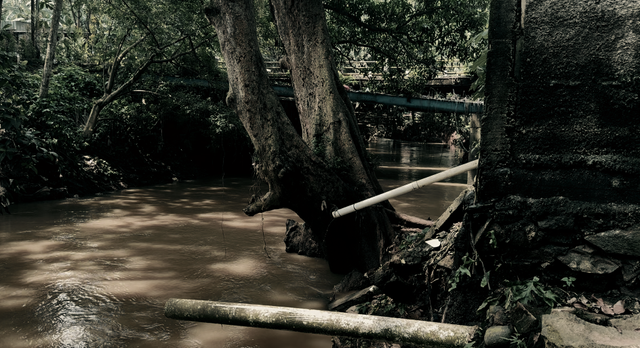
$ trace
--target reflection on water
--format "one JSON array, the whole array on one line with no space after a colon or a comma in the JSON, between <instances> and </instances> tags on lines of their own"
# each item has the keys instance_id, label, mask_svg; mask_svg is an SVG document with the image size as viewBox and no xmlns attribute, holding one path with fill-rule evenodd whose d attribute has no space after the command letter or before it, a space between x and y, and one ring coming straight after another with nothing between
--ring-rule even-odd
<instances>
[{"instance_id":1,"label":"reflection on water","mask_svg":"<svg viewBox=\"0 0 640 348\"><path fill-rule=\"evenodd\" d=\"M327 295L341 278L329 272L325 261L285 253L283 242L285 219L298 217L289 210L279 210L248 218L241 212L250 194L251 179L226 179L224 188L219 180L187 182L126 190L91 198L24 204L12 207L12 215L0 216L0 347L274 347L331 347L330 337L325 336L270 330L178 321L164 318L163 304L171 297L238 302L320 309L326 308ZM440 168L450 166L453 160L450 153L442 154L432 148L411 150L419 145L382 141L373 144L372 151L381 155L380 182L388 189L413 181L413 171L423 174L427 169L405 169L410 165ZM435 219L464 187L455 181L433 185L391 201L402 212ZM400 159L387 158L385 152ZM378 149L376 144L390 149Z\"/></svg>"},{"instance_id":2,"label":"reflection on water","mask_svg":"<svg viewBox=\"0 0 640 348\"><path fill-rule=\"evenodd\" d=\"M377 161L378 167L376 174L384 190L387 191L421 179L458 165L458 161L453 150L446 144L429 144L383 139L377 139L367 148ZM403 213L423 218L436 219L466 187L467 174L463 173L440 182L432 184L417 190L390 200L395 209Z\"/></svg>"}]
</instances>

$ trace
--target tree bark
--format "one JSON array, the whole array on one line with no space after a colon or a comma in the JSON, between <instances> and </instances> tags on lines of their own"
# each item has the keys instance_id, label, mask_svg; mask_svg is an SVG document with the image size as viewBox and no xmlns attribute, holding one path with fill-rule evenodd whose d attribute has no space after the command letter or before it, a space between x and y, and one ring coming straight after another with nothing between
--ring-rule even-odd
<instances>
[{"instance_id":1,"label":"tree bark","mask_svg":"<svg viewBox=\"0 0 640 348\"><path fill-rule=\"evenodd\" d=\"M50 32L48 40L46 56L44 65L42 81L41 82L39 94L39 98L45 98L48 94L50 78L52 74L53 64L55 57L55 53L57 42L58 30L60 15L61 15L63 0L56 0L51 22Z\"/></svg>"},{"instance_id":2,"label":"tree bark","mask_svg":"<svg viewBox=\"0 0 640 348\"><path fill-rule=\"evenodd\" d=\"M313 232L314 239L321 245L332 270L339 272L346 272L354 268L366 270L379 266L383 251L390 239L391 227L382 207L372 207L350 217L333 220L330 210L355 202L371 192L361 189L367 186L365 176L359 184L342 180L356 175L338 176L300 137L287 117L275 93L271 87L263 60L259 50L252 0L225 1L213 0L204 12L216 30L226 65L229 81L228 104L235 108L255 147L256 169L258 176L268 184L269 192L259 197L254 196L244 212L249 215L280 208L290 208L299 215ZM334 92L318 90L308 92L330 94ZM340 157L344 162L353 161L353 157ZM335 112L330 109L324 112Z\"/></svg>"},{"instance_id":3,"label":"tree bark","mask_svg":"<svg viewBox=\"0 0 640 348\"><path fill-rule=\"evenodd\" d=\"M303 139L313 150L331 166L340 167L348 177L344 179L360 187L366 197L382 193L381 188L367 160L366 149L358 128L353 107L339 79L327 28L324 9L321 1L273 0L274 15L277 23L277 27L286 52L290 68L296 103L300 117Z\"/></svg>"},{"instance_id":4,"label":"tree bark","mask_svg":"<svg viewBox=\"0 0 640 348\"><path fill-rule=\"evenodd\" d=\"M95 102L83 130L83 136L88 138L92 134L97 122L100 113L104 108L106 106L126 92L128 88L134 84L137 81L152 62L153 56L152 56L142 65L138 69L132 76L132 77L114 91L115 83L118 73L119 67L121 62L131 50L145 40L146 36L143 36L123 51L122 48L124 42L128 36L127 33L122 39L119 45L118 50L109 70L109 77L104 89L103 96Z\"/></svg>"},{"instance_id":5,"label":"tree bark","mask_svg":"<svg viewBox=\"0 0 640 348\"><path fill-rule=\"evenodd\" d=\"M30 9L31 21L30 25L31 33L31 43L35 48L36 46L35 42L36 28L36 21L37 23L36 14L36 9L35 0L30 0L30 4L31 8Z\"/></svg>"},{"instance_id":6,"label":"tree bark","mask_svg":"<svg viewBox=\"0 0 640 348\"><path fill-rule=\"evenodd\" d=\"M153 62L150 57L143 65L141 65L138 69L127 81L114 91L112 91L112 87L108 87L108 88L100 99L94 102L90 115L83 129L83 137L90 137L93 132L97 122L100 112L109 104L125 93L135 82L137 82L142 75ZM111 71L108 86L112 86L117 74L117 69L113 68Z\"/></svg>"}]
</instances>

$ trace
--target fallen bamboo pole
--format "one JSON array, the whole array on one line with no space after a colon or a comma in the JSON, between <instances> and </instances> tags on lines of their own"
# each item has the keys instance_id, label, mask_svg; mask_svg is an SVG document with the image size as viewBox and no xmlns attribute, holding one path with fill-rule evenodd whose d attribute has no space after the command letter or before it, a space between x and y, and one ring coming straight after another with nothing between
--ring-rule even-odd
<instances>
[{"instance_id":1,"label":"fallen bamboo pole","mask_svg":"<svg viewBox=\"0 0 640 348\"><path fill-rule=\"evenodd\" d=\"M378 195L340 209L332 212L332 216L335 218L341 217L356 211L367 207L407 193L433 183L461 174L470 170L477 169L479 160L475 160L465 164L449 169L439 173L405 185Z\"/></svg>"},{"instance_id":2,"label":"fallen bamboo pole","mask_svg":"<svg viewBox=\"0 0 640 348\"><path fill-rule=\"evenodd\" d=\"M236 303L182 299L169 299L165 306L165 316L173 319L254 327L294 331L337 336L346 336L366 339L417 344L426 347L464 347L472 338L476 330L476 326L466 326L405 319L305 309Z\"/></svg>"}]
</instances>

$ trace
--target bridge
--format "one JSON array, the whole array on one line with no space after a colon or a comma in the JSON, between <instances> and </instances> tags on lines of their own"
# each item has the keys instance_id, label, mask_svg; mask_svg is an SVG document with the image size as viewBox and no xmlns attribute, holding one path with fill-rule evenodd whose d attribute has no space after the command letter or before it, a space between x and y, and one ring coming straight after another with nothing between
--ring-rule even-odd
<instances>
[{"instance_id":1,"label":"bridge","mask_svg":"<svg viewBox=\"0 0 640 348\"><path fill-rule=\"evenodd\" d=\"M457 101L427 98L417 98L402 96L396 96L385 94L370 93L347 91L349 99L353 102L368 102L392 106L398 106L405 107L410 110L432 112L463 113L468 113L479 114L483 113L484 102L461 101ZM293 87L280 86L272 86L279 97L294 97Z\"/></svg>"},{"instance_id":2,"label":"bridge","mask_svg":"<svg viewBox=\"0 0 640 348\"><path fill-rule=\"evenodd\" d=\"M425 85L425 90L423 94L446 94L451 93L462 94L466 94L469 90L472 83L472 77L467 74L466 66L458 61L454 60L446 63L444 71ZM383 78L382 74L371 72L373 66L378 63L374 61L349 61L346 66L340 69L342 75L348 78L358 84L369 81L382 80ZM290 77L288 71L282 68L279 61L271 60L266 60L265 64L271 80L277 83L290 84ZM396 69L391 66L391 70Z\"/></svg>"}]
</instances>

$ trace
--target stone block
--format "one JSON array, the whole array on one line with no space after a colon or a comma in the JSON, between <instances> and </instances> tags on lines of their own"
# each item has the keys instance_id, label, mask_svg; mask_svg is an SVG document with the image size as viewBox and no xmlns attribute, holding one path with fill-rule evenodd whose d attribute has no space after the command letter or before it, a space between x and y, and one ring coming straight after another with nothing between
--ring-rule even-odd
<instances>
[{"instance_id":1,"label":"stone block","mask_svg":"<svg viewBox=\"0 0 640 348\"><path fill-rule=\"evenodd\" d=\"M585 237L585 240L606 252L612 254L616 254L635 257L640 257L640 230L630 230L626 231L618 230L612 230Z\"/></svg>"},{"instance_id":2,"label":"stone block","mask_svg":"<svg viewBox=\"0 0 640 348\"><path fill-rule=\"evenodd\" d=\"M636 348L640 347L640 332L630 328L634 325L624 326L624 329L611 326L603 326L589 323L578 318L574 315L568 312L553 311L551 314L542 316L542 326L541 337L545 343L545 347L552 348L629 348Z\"/></svg>"}]
</instances>

